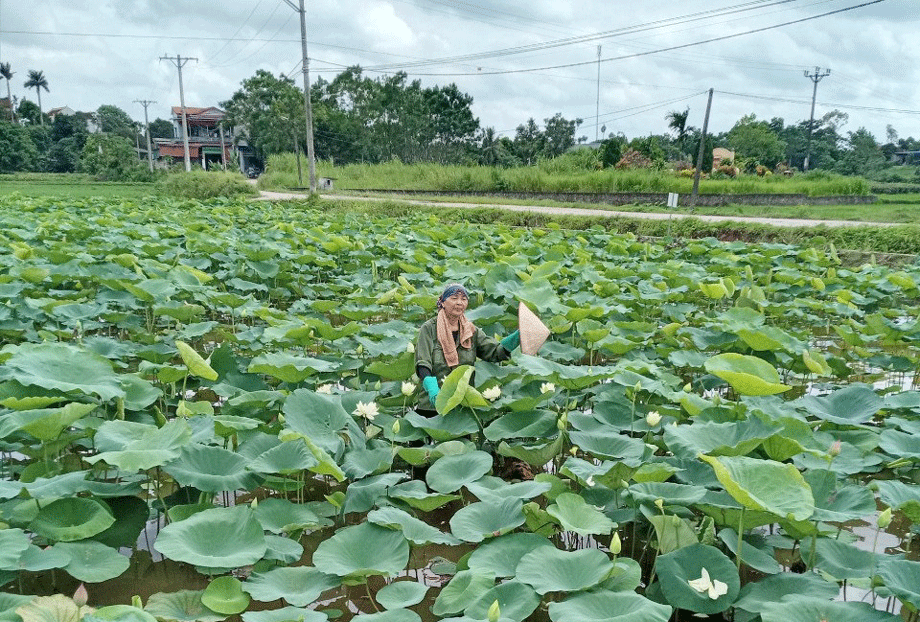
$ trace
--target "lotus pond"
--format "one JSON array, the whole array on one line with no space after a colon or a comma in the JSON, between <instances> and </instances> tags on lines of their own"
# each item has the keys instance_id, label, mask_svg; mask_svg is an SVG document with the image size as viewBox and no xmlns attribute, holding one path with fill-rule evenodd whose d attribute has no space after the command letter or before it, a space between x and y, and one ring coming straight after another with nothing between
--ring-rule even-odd
<instances>
[{"instance_id":1,"label":"lotus pond","mask_svg":"<svg viewBox=\"0 0 920 622\"><path fill-rule=\"evenodd\" d=\"M658 622L698 619L775 622L917 620L920 606L920 468L920 424L918 290L920 266L843 265L834 249L686 240L669 246L596 230L524 229L442 222L433 217L375 218L291 203L31 199L0 197L0 467L0 621L47 622L68 620L312 622L334 619L373 622L453 621ZM456 369L440 393L437 418L416 414L412 343L444 282L462 281L474 292L468 317L491 335L512 331L521 300L542 317L554 333L538 355Z\"/></svg>"}]
</instances>

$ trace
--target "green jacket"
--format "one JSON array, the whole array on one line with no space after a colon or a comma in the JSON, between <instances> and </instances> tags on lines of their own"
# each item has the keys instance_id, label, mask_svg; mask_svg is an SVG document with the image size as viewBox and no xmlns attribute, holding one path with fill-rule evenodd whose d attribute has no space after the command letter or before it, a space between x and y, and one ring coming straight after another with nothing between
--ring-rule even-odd
<instances>
[{"instance_id":1,"label":"green jacket","mask_svg":"<svg viewBox=\"0 0 920 622\"><path fill-rule=\"evenodd\" d=\"M437 338L437 316L425 322L420 329L415 347L416 367L423 366L428 368L440 383L454 368L449 367L445 359L442 346ZM498 342L487 335L477 327L473 334L471 347L467 349L457 343L458 365L474 365L478 358L493 362L509 359L510 353ZM426 392L421 387L418 404L421 409L432 409Z\"/></svg>"}]
</instances>

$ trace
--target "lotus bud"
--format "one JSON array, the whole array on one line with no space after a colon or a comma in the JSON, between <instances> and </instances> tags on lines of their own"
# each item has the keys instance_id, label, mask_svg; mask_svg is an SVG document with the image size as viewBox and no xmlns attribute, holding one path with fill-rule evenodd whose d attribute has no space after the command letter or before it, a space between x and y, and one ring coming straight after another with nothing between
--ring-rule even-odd
<instances>
[{"instance_id":1,"label":"lotus bud","mask_svg":"<svg viewBox=\"0 0 920 622\"><path fill-rule=\"evenodd\" d=\"M663 512L663 508L664 502L662 498L657 498L654 502L655 506L661 511Z\"/></svg>"},{"instance_id":2,"label":"lotus bud","mask_svg":"<svg viewBox=\"0 0 920 622\"><path fill-rule=\"evenodd\" d=\"M392 433L395 435L399 434L400 430L400 421L396 419L392 425Z\"/></svg>"},{"instance_id":3,"label":"lotus bud","mask_svg":"<svg viewBox=\"0 0 920 622\"><path fill-rule=\"evenodd\" d=\"M406 351L409 353L413 353L415 352L415 348L413 343L411 342L409 342L407 346Z\"/></svg>"},{"instance_id":4,"label":"lotus bud","mask_svg":"<svg viewBox=\"0 0 920 622\"><path fill-rule=\"evenodd\" d=\"M253 498L253 499L250 504L251 509L255 510L258 506L258 498Z\"/></svg>"},{"instance_id":5,"label":"lotus bud","mask_svg":"<svg viewBox=\"0 0 920 622\"><path fill-rule=\"evenodd\" d=\"M138 609L143 609L143 602L140 596L141 595L133 595L132 598L132 606Z\"/></svg>"},{"instance_id":6,"label":"lotus bud","mask_svg":"<svg viewBox=\"0 0 920 622\"><path fill-rule=\"evenodd\" d=\"M567 406L568 410L574 410L577 404L577 400L574 399L569 402Z\"/></svg>"},{"instance_id":7,"label":"lotus bud","mask_svg":"<svg viewBox=\"0 0 920 622\"><path fill-rule=\"evenodd\" d=\"M489 608L487 615L488 622L498 622L500 615L500 608L499 601L496 599Z\"/></svg>"},{"instance_id":8,"label":"lotus bud","mask_svg":"<svg viewBox=\"0 0 920 622\"><path fill-rule=\"evenodd\" d=\"M284 415L283 414L279 414L277 418L278 422L282 425L284 425L286 421L286 419Z\"/></svg>"},{"instance_id":9,"label":"lotus bud","mask_svg":"<svg viewBox=\"0 0 920 622\"><path fill-rule=\"evenodd\" d=\"M892 520L892 510L890 506L883 511L878 515L877 524L880 529L886 529L890 524Z\"/></svg>"},{"instance_id":10,"label":"lotus bud","mask_svg":"<svg viewBox=\"0 0 920 622\"><path fill-rule=\"evenodd\" d=\"M639 394L637 393L642 390L642 386L641 381L637 381L633 388L635 394Z\"/></svg>"},{"instance_id":11,"label":"lotus bud","mask_svg":"<svg viewBox=\"0 0 920 622\"><path fill-rule=\"evenodd\" d=\"M561 431L565 431L567 427L567 414L563 414L558 418L557 423L557 428Z\"/></svg>"},{"instance_id":12,"label":"lotus bud","mask_svg":"<svg viewBox=\"0 0 920 622\"><path fill-rule=\"evenodd\" d=\"M622 548L622 543L618 531L614 531L609 547L612 554L617 555L621 552Z\"/></svg>"},{"instance_id":13,"label":"lotus bud","mask_svg":"<svg viewBox=\"0 0 920 622\"><path fill-rule=\"evenodd\" d=\"M72 598L74 602L78 607L82 607L87 604L88 600L88 592L84 584L82 582L75 592Z\"/></svg>"},{"instance_id":14,"label":"lotus bud","mask_svg":"<svg viewBox=\"0 0 920 622\"><path fill-rule=\"evenodd\" d=\"M574 457L576 456L579 450L578 446L573 445L569 450L569 453Z\"/></svg>"},{"instance_id":15,"label":"lotus bud","mask_svg":"<svg viewBox=\"0 0 920 622\"><path fill-rule=\"evenodd\" d=\"M408 381L404 381L401 385L401 392L403 396L408 397L414 394L417 386L413 383Z\"/></svg>"},{"instance_id":16,"label":"lotus bud","mask_svg":"<svg viewBox=\"0 0 920 622\"><path fill-rule=\"evenodd\" d=\"M379 380L375 383L374 387L375 391L379 391L381 389L382 385L381 381Z\"/></svg>"},{"instance_id":17,"label":"lotus bud","mask_svg":"<svg viewBox=\"0 0 920 622\"><path fill-rule=\"evenodd\" d=\"M586 483L587 487L593 487L595 486L595 482L593 476L594 475L592 475L587 478Z\"/></svg>"},{"instance_id":18,"label":"lotus bud","mask_svg":"<svg viewBox=\"0 0 920 622\"><path fill-rule=\"evenodd\" d=\"M362 354L363 354L364 349L362 344L359 344L356 349L356 353L360 356Z\"/></svg>"},{"instance_id":19,"label":"lotus bud","mask_svg":"<svg viewBox=\"0 0 920 622\"><path fill-rule=\"evenodd\" d=\"M832 457L835 457L840 454L841 450L841 441L837 440L833 442L828 450L828 454Z\"/></svg>"},{"instance_id":20,"label":"lotus bud","mask_svg":"<svg viewBox=\"0 0 920 622\"><path fill-rule=\"evenodd\" d=\"M691 391L692 387L691 382L690 384L689 382L685 384L683 388L683 391L688 393Z\"/></svg>"},{"instance_id":21,"label":"lotus bud","mask_svg":"<svg viewBox=\"0 0 920 622\"><path fill-rule=\"evenodd\" d=\"M660 423L662 418L658 411L650 411L646 416L646 423L651 427L655 427Z\"/></svg>"}]
</instances>

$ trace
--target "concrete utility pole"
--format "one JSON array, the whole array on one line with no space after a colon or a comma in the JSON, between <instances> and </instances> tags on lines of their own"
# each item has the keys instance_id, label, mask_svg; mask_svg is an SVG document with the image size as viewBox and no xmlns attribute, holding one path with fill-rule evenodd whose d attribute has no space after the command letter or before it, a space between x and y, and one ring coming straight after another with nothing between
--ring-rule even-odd
<instances>
[{"instance_id":1,"label":"concrete utility pole","mask_svg":"<svg viewBox=\"0 0 920 622\"><path fill-rule=\"evenodd\" d=\"M600 83L601 57L601 50L602 46L598 44L597 49L597 87L596 110L596 121L595 125L596 129L596 136L595 141L599 140L599 126L600 122L599 117Z\"/></svg>"},{"instance_id":2,"label":"concrete utility pole","mask_svg":"<svg viewBox=\"0 0 920 622\"><path fill-rule=\"evenodd\" d=\"M184 95L182 75L182 67L190 60L198 61L198 58L182 57L177 54L175 58L166 56L160 57L160 60L168 60L174 64L178 70L182 124L182 129L184 148L184 154L185 168L188 173L191 169L190 156L189 152L188 133L186 109L184 99Z\"/></svg>"},{"instance_id":3,"label":"concrete utility pole","mask_svg":"<svg viewBox=\"0 0 920 622\"><path fill-rule=\"evenodd\" d=\"M803 172L809 171L811 144L815 107L817 84L825 77L829 76L832 70L828 69L823 72L819 67L815 67L814 74L810 74L806 69L804 72L804 76L812 80L814 84L810 120L808 128L806 154L803 166Z\"/></svg>"},{"instance_id":4,"label":"concrete utility pole","mask_svg":"<svg viewBox=\"0 0 920 622\"><path fill-rule=\"evenodd\" d=\"M134 103L139 103L144 107L145 121L145 129L147 145L147 151L149 168L150 172L153 172L152 144L150 130L149 131L148 109L149 105L157 102L154 100L134 100Z\"/></svg>"},{"instance_id":5,"label":"concrete utility pole","mask_svg":"<svg viewBox=\"0 0 920 622\"><path fill-rule=\"evenodd\" d=\"M696 199L697 199L702 165L705 149L706 136L707 132L714 89L710 88L708 92L708 99L701 136L701 140L698 152L697 162L693 186L689 204L691 208L695 207Z\"/></svg>"},{"instance_id":6,"label":"concrete utility pole","mask_svg":"<svg viewBox=\"0 0 920 622\"><path fill-rule=\"evenodd\" d=\"M306 123L306 135L310 193L316 193L316 178L314 148L312 109L310 93L309 64L307 45L306 22L304 0L299 0L299 7L290 0L283 0L294 10L299 13L300 18L302 45L302 67L304 87L304 100Z\"/></svg>"}]
</instances>

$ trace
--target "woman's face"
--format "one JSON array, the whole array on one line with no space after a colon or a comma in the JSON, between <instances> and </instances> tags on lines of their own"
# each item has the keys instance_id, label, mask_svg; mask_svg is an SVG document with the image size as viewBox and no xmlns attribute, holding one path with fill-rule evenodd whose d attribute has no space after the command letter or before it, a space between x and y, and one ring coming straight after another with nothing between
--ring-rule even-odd
<instances>
[{"instance_id":1,"label":"woman's face","mask_svg":"<svg viewBox=\"0 0 920 622\"><path fill-rule=\"evenodd\" d=\"M462 293L458 292L444 300L442 306L449 317L456 318L460 316L464 312L468 305L468 297Z\"/></svg>"}]
</instances>

